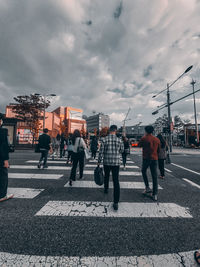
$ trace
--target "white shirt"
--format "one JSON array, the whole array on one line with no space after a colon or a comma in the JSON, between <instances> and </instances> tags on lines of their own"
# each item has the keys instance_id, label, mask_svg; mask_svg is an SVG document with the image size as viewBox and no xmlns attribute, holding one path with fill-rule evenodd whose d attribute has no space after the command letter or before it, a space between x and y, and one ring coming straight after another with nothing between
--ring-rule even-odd
<instances>
[{"instance_id":1,"label":"white shirt","mask_svg":"<svg viewBox=\"0 0 200 267\"><path fill-rule=\"evenodd\" d=\"M77 137L75 141L75 144L73 146L73 152L76 153L77 153L78 146L80 147L84 147L82 148L86 149L86 145L83 139L84 138L78 137ZM79 143L80 140L80 145Z\"/></svg>"}]
</instances>

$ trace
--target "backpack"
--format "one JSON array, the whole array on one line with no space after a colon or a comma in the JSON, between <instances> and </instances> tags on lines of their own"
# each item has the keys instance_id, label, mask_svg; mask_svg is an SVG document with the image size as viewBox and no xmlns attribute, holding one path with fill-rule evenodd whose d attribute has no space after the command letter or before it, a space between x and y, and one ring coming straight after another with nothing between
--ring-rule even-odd
<instances>
[{"instance_id":1,"label":"backpack","mask_svg":"<svg viewBox=\"0 0 200 267\"><path fill-rule=\"evenodd\" d=\"M100 186L104 184L104 177L103 168L102 168L98 166L97 166L94 171L94 180L96 184Z\"/></svg>"}]
</instances>

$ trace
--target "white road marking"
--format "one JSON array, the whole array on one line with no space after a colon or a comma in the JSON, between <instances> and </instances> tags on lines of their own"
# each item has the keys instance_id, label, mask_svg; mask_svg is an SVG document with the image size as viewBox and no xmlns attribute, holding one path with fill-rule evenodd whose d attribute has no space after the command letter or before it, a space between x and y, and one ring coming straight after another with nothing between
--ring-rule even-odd
<instances>
[{"instance_id":1,"label":"white road marking","mask_svg":"<svg viewBox=\"0 0 200 267\"><path fill-rule=\"evenodd\" d=\"M183 169L196 174L199 175L200 175L200 173L197 172L190 169L189 169L177 164L171 163L171 164L175 166Z\"/></svg>"},{"instance_id":2,"label":"white road marking","mask_svg":"<svg viewBox=\"0 0 200 267\"><path fill-rule=\"evenodd\" d=\"M141 172L137 172L127 171L120 171L119 174L121 176L141 176ZM91 174L89 175L94 175L94 170L84 170L84 174L89 174L87 175Z\"/></svg>"},{"instance_id":3,"label":"white road marking","mask_svg":"<svg viewBox=\"0 0 200 267\"><path fill-rule=\"evenodd\" d=\"M57 180L64 176L63 175L53 174L45 174L39 173L41 174L27 173L8 173L8 178L19 179L46 179Z\"/></svg>"},{"instance_id":4,"label":"white road marking","mask_svg":"<svg viewBox=\"0 0 200 267\"><path fill-rule=\"evenodd\" d=\"M188 208L182 207L174 203L139 203L119 202L119 209L117 212L113 210L111 202L98 202L90 201L92 202L86 201L87 202L81 201L50 201L34 215L36 216L77 216L100 217L114 217L118 218L121 217L126 218L124 217L131 218L170 218L168 217L175 218L192 218Z\"/></svg>"},{"instance_id":5,"label":"white road marking","mask_svg":"<svg viewBox=\"0 0 200 267\"><path fill-rule=\"evenodd\" d=\"M65 161L55 160L49 161L46 163L55 164L66 164L66 160L67 162L66 158ZM34 163L38 164L38 160L29 160L25 162L29 163Z\"/></svg>"},{"instance_id":6,"label":"white road marking","mask_svg":"<svg viewBox=\"0 0 200 267\"><path fill-rule=\"evenodd\" d=\"M4 252L0 252L0 266L61 266L88 266L86 267L103 266L115 267L117 266L126 267L130 266L141 267L148 266L179 267L183 266L181 263L184 262L184 266L192 266L196 266L194 262L194 251L186 251L188 252L183 252L167 254L153 255L131 256L121 256L111 257L107 256L103 257L94 256L90 257L70 256L43 256L19 254L15 254Z\"/></svg>"},{"instance_id":7,"label":"white road marking","mask_svg":"<svg viewBox=\"0 0 200 267\"><path fill-rule=\"evenodd\" d=\"M137 169L140 167L133 165L127 165L126 168L129 169L134 168L132 169ZM88 168L92 167L96 167L96 165L90 164L86 164L85 167L90 167ZM122 165L122 167L123 167L123 166Z\"/></svg>"},{"instance_id":8,"label":"white road marking","mask_svg":"<svg viewBox=\"0 0 200 267\"><path fill-rule=\"evenodd\" d=\"M166 171L170 173L172 173L172 171L166 168L165 169Z\"/></svg>"},{"instance_id":9,"label":"white road marking","mask_svg":"<svg viewBox=\"0 0 200 267\"><path fill-rule=\"evenodd\" d=\"M196 187L200 189L200 185L197 184L185 178L183 178L183 180L191 184L191 185Z\"/></svg>"},{"instance_id":10,"label":"white road marking","mask_svg":"<svg viewBox=\"0 0 200 267\"><path fill-rule=\"evenodd\" d=\"M94 181L74 181L72 187L79 188L103 188L103 185L101 186L96 185ZM143 182L120 182L120 188L123 189L144 189L145 187ZM109 184L109 188L113 188L113 182L110 182ZM64 187L71 187L68 182ZM164 189L160 186L158 186L159 189ZM152 187L152 183L150 183L151 188Z\"/></svg>"},{"instance_id":11,"label":"white road marking","mask_svg":"<svg viewBox=\"0 0 200 267\"><path fill-rule=\"evenodd\" d=\"M10 168L13 169L37 169L37 165L11 165ZM48 168L44 170L71 170L71 167L65 166L48 166ZM42 167L40 170L43 171Z\"/></svg>"},{"instance_id":12,"label":"white road marking","mask_svg":"<svg viewBox=\"0 0 200 267\"><path fill-rule=\"evenodd\" d=\"M14 194L14 198L21 198L32 199L34 198L41 193L44 189L40 189L26 188L8 188L8 194Z\"/></svg>"}]
</instances>

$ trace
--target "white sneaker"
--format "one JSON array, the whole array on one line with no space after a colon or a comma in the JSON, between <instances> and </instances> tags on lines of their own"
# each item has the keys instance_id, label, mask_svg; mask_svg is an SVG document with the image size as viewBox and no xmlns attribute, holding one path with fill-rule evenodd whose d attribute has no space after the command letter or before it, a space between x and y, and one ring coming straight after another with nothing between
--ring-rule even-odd
<instances>
[{"instance_id":1,"label":"white sneaker","mask_svg":"<svg viewBox=\"0 0 200 267\"><path fill-rule=\"evenodd\" d=\"M15 196L12 194L8 194L10 195L7 195L4 197L0 199L0 202L2 202L9 199L13 198Z\"/></svg>"},{"instance_id":2,"label":"white sneaker","mask_svg":"<svg viewBox=\"0 0 200 267\"><path fill-rule=\"evenodd\" d=\"M124 167L123 170L126 170L126 167Z\"/></svg>"}]
</instances>

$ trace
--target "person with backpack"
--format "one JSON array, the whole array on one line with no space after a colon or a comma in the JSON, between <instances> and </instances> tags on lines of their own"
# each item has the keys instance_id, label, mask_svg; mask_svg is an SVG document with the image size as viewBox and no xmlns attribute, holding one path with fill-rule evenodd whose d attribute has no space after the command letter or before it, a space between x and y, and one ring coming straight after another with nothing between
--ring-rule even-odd
<instances>
[{"instance_id":1,"label":"person with backpack","mask_svg":"<svg viewBox=\"0 0 200 267\"><path fill-rule=\"evenodd\" d=\"M117 126L115 125L111 125L109 131L109 135L104 138L104 140L102 140L99 152L98 164L98 168L101 163L101 162L103 158L104 171L105 175L104 180L104 193L106 194L108 193L109 185L109 179L110 173L112 170L112 174L114 189L114 197L113 208L114 210L118 210L118 204L120 197L120 191L119 176L120 160L121 154L122 154L124 150L124 146L121 139L116 136L117 130Z\"/></svg>"},{"instance_id":2,"label":"person with backpack","mask_svg":"<svg viewBox=\"0 0 200 267\"><path fill-rule=\"evenodd\" d=\"M83 139L79 130L77 129L73 132L72 139L73 150L72 157L72 167L70 175L69 184L71 187L72 185L72 181L75 181L76 179L76 171L78 163L79 163L79 173L80 177L78 178L82 179L83 177L84 161L86 145Z\"/></svg>"},{"instance_id":3,"label":"person with backpack","mask_svg":"<svg viewBox=\"0 0 200 267\"><path fill-rule=\"evenodd\" d=\"M122 139L124 146L124 150L122 154L123 166L125 167L122 169L126 170L126 165L127 155L130 154L130 147L128 139L124 136L123 135Z\"/></svg>"},{"instance_id":4,"label":"person with backpack","mask_svg":"<svg viewBox=\"0 0 200 267\"><path fill-rule=\"evenodd\" d=\"M39 142L38 140L39 145L40 153L41 151L41 156L38 164L38 168L40 169L42 165L42 160L43 162L43 169L46 168L48 168L47 163L47 161L48 153L51 148L51 139L49 135L48 134L48 129L46 128L44 129L43 130L43 134L39 136Z\"/></svg>"},{"instance_id":5,"label":"person with backpack","mask_svg":"<svg viewBox=\"0 0 200 267\"><path fill-rule=\"evenodd\" d=\"M163 179L164 179L165 175L165 169L164 167L167 154L168 147L166 142L164 138L160 132L157 136L157 137L160 141L161 147L160 145L160 149L158 155L158 165L160 172L160 178Z\"/></svg>"}]
</instances>

